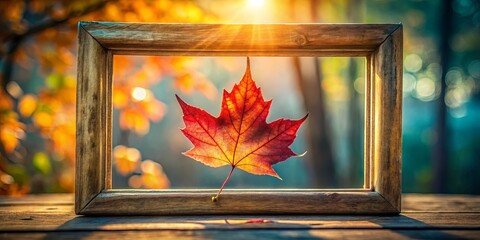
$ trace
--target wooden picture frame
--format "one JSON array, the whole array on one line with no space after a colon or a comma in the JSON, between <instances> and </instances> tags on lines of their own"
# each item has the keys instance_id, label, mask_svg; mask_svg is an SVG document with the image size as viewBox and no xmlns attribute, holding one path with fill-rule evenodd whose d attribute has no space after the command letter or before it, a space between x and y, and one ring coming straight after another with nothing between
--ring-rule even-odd
<instances>
[{"instance_id":1,"label":"wooden picture frame","mask_svg":"<svg viewBox=\"0 0 480 240\"><path fill-rule=\"evenodd\" d=\"M191 214L398 214L401 209L401 143L402 121L402 64L403 32L401 24L158 24L91 22L79 22L78 34L77 122L75 212L84 215L168 215ZM212 202L211 197L216 190L113 190L111 180L112 136L112 62L114 54L143 55L238 56L346 56L366 58L365 120L364 158L365 172L364 189L348 190L224 190L221 201Z\"/></svg>"}]
</instances>

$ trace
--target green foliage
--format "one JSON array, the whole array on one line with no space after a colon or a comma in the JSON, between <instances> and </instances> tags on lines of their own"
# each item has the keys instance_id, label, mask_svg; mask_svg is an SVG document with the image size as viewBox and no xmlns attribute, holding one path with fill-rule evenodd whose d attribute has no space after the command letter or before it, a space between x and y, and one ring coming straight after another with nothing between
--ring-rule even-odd
<instances>
[{"instance_id":1,"label":"green foliage","mask_svg":"<svg viewBox=\"0 0 480 240\"><path fill-rule=\"evenodd\" d=\"M50 160L47 154L43 152L37 152L33 157L32 163L34 168L39 172L44 175L48 175L50 174L52 169L51 165Z\"/></svg>"}]
</instances>

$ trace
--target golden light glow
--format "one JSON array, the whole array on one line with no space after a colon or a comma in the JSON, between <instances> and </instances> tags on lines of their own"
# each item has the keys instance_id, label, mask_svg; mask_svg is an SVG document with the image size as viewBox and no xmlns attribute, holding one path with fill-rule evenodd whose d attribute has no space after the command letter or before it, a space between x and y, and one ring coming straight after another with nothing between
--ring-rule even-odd
<instances>
[{"instance_id":1,"label":"golden light glow","mask_svg":"<svg viewBox=\"0 0 480 240\"><path fill-rule=\"evenodd\" d=\"M247 6L251 8L257 9L263 7L265 4L265 0L248 0L247 2Z\"/></svg>"},{"instance_id":2,"label":"golden light glow","mask_svg":"<svg viewBox=\"0 0 480 240\"><path fill-rule=\"evenodd\" d=\"M135 87L132 92L132 96L134 100L139 101L145 100L145 99L147 96L147 91L143 88L139 87Z\"/></svg>"},{"instance_id":3,"label":"golden light glow","mask_svg":"<svg viewBox=\"0 0 480 240\"><path fill-rule=\"evenodd\" d=\"M138 169L139 164L141 160L141 154L139 150L135 148L129 148L123 145L119 145L114 148L113 152L113 156L114 162L116 166L117 171L122 175L125 176Z\"/></svg>"}]
</instances>

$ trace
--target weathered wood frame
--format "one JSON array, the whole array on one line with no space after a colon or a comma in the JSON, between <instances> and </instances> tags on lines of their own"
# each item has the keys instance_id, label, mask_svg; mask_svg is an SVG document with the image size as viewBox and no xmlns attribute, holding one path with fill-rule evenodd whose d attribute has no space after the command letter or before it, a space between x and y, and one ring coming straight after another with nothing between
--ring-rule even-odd
<instances>
[{"instance_id":1,"label":"weathered wood frame","mask_svg":"<svg viewBox=\"0 0 480 240\"><path fill-rule=\"evenodd\" d=\"M403 33L401 24L205 24L157 24L90 22L79 22L78 38L77 123L75 213L86 215L165 215L188 214L398 214L401 208L401 142L402 120L402 61ZM112 114L112 63L114 54L143 55L243 56L346 56L366 58L365 137L364 151L365 178L364 189L344 190L224 190L220 201L213 203L210 199L216 190L114 190L111 186Z\"/></svg>"}]
</instances>

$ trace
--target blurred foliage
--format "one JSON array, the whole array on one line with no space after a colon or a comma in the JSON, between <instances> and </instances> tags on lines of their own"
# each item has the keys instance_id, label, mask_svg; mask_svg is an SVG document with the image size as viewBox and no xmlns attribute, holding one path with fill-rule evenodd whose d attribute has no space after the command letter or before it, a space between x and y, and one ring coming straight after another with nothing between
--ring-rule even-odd
<instances>
[{"instance_id":1,"label":"blurred foliage","mask_svg":"<svg viewBox=\"0 0 480 240\"><path fill-rule=\"evenodd\" d=\"M471 193L480 194L480 177L475 172L480 166L480 123L480 77L478 73L480 68L480 0L453 0L451 1L366 1L365 22L374 22L380 20L390 22L404 22L404 82L403 86L404 96L403 137L403 180L404 192L426 192L439 191L447 193ZM438 149L434 147L441 141L445 142L445 162L439 162ZM445 128L446 134L439 138L438 124L443 117L446 122ZM442 166L446 169L443 175L435 175L434 169ZM432 189L437 182L445 182L441 189ZM439 116L440 107L446 107L445 115ZM442 42L446 42L446 48L442 50ZM442 95L442 81L444 81L445 87ZM442 22L445 18L450 20L446 23Z\"/></svg>"},{"instance_id":2,"label":"blurred foliage","mask_svg":"<svg viewBox=\"0 0 480 240\"><path fill-rule=\"evenodd\" d=\"M0 194L19 195L30 192L72 192L74 186L73 182L75 154L75 80L76 33L78 21L161 22L193 22L198 23L215 21L216 17L207 14L194 1L109 1L87 0L78 1L44 0L30 1L0 1L0 26L2 82L0 93L0 140L1 144L0 175ZM165 113L165 105L156 98L148 88L157 83L149 79L161 79L161 75L168 74L174 78L173 87L183 92L201 91L208 97L216 93L216 88L205 78L199 82L198 72L190 71L191 59L184 57L173 57L168 64L151 57L152 61L139 63L121 56L116 56L114 65L116 81L113 101L114 107L120 111L120 125L123 130L142 135L148 133L150 122L159 122ZM169 181L159 164L149 160L142 160L138 150L124 146L118 146L113 154L116 170L125 175L137 170L138 174L131 178L131 186L151 188L165 188L169 186Z\"/></svg>"},{"instance_id":3,"label":"blurred foliage","mask_svg":"<svg viewBox=\"0 0 480 240\"><path fill-rule=\"evenodd\" d=\"M205 23L218 22L327 22L404 23L404 58L403 185L406 192L432 192L432 182L438 181L432 173L432 166L436 161L432 156L432 148L439 141L446 141L449 150L446 192L480 193L480 177L476 172L480 167L480 108L480 0L452 0L450 18L452 27L449 36L442 36L445 1L425 0L395 1L373 0L278 1L268 0L258 2L238 0L226 1L123 0L115 1L83 0L29 0L25 1L0 1L0 70L0 194L20 195L32 192L72 192L74 185L75 139L75 114L76 34L78 21L163 22ZM198 70L195 60L189 57L149 58L144 59L115 56L114 71L115 80L113 102L114 110L119 114L118 125L122 131L120 145L114 146L113 159L115 172L128 178L128 184L133 187L166 188L171 184L160 163L143 158L139 150L129 146L128 135L143 136L150 131L152 123L160 123L169 110L166 104L158 99L152 89L166 79L171 79L170 88L185 94L199 93L210 99L219 94L216 86ZM352 67L343 60L322 62L325 78L321 86L333 108L362 96L363 78L352 79L354 88L339 80L333 70L350 71ZM447 139L438 139L435 126L438 121L437 108L440 103L447 108ZM445 39L448 43L447 54L440 49L440 44ZM447 65L442 69L441 56L448 56ZM441 90L441 81L445 81L444 100ZM338 132L341 126L331 126ZM232 67L225 63L224 68Z\"/></svg>"}]
</instances>

